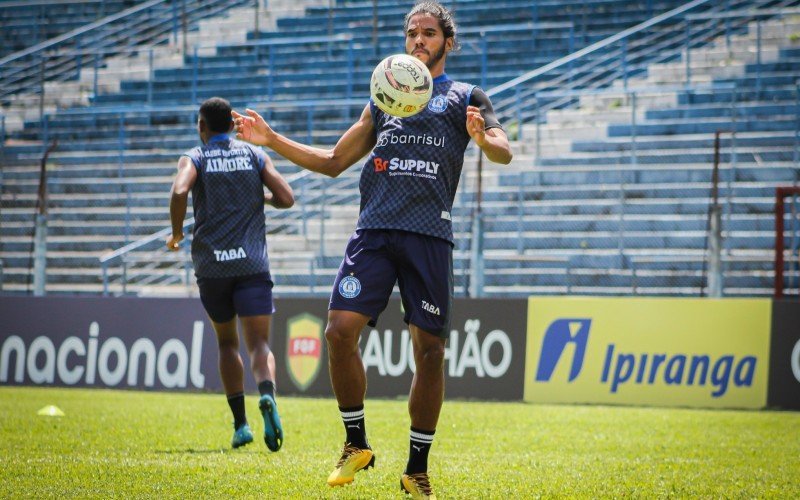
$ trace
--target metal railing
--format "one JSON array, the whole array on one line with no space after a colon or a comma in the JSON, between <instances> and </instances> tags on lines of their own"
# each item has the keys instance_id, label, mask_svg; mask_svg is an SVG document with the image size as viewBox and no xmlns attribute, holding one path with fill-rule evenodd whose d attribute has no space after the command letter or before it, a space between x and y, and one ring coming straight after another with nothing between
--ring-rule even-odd
<instances>
[{"instance_id":1,"label":"metal railing","mask_svg":"<svg viewBox=\"0 0 800 500\"><path fill-rule=\"evenodd\" d=\"M117 49L123 51L152 44L166 43L170 38L177 43L179 31L185 34L188 26L202 19L214 16L233 6L248 3L253 0L151 0L66 33L0 59L0 102L8 102L14 95L22 93L44 93L44 81L66 81L74 79L86 62L82 58L89 54L101 53L105 55L115 54Z\"/></svg>"},{"instance_id":2,"label":"metal railing","mask_svg":"<svg viewBox=\"0 0 800 500\"><path fill-rule=\"evenodd\" d=\"M184 92L187 101L197 102L211 95L225 95L225 90L204 82L203 75L227 59L225 55L219 57L214 54L248 54L254 58L249 70L236 70L241 82L253 77L266 82L255 97L249 98L247 104L273 110L272 103L286 91L287 81L278 62L285 59L284 52L301 53L320 47L337 47L329 55L342 70L345 80L344 101L362 98L358 105L338 105L340 98L326 102L322 99L300 99L307 104L317 102L321 105L304 105L307 139L327 133L341 132L341 124L334 129L314 129L321 122L313 116L327 108L342 109L341 118L351 119L358 115L368 98L368 76L379 55L375 47L355 42L351 34L333 36L289 37L277 39L260 39L237 43L213 44L198 44L192 49L183 72L177 72L175 76L156 76L156 62L161 51L160 46L146 45L128 48L63 49L54 57L68 59L75 73L71 76L86 84L79 89L59 88L58 99L60 103L86 104L93 101L97 103L103 92L100 87L100 73L104 70L106 79L114 74L103 69L109 56L145 55L140 66L126 67L120 77L138 78L136 105L95 105L87 108L75 107L51 111L43 106L44 94L40 94L39 125L27 121L24 131L25 138L46 141L47 129L61 117L110 112L137 111L143 108L155 114L162 108L168 110L176 107L162 104L165 99L158 96L160 92ZM519 23L507 25L490 26L485 29L465 29L462 55L478 57L479 80L484 87L491 72L489 60L486 56L495 43L505 43L510 35L533 40L538 31L565 29L572 32L573 23ZM566 51L574 45L571 36ZM403 50L398 47L379 50ZM238 105L236 97L230 97L231 101ZM40 52L40 57L47 58L48 54ZM73 99L70 92L78 93ZM293 125L300 124L295 118ZM315 73L310 73L312 82Z\"/></svg>"},{"instance_id":3,"label":"metal railing","mask_svg":"<svg viewBox=\"0 0 800 500\"><path fill-rule=\"evenodd\" d=\"M642 101L646 101L648 94L656 93L667 94L698 94L732 90L734 85L726 84L709 86L685 85L677 86L664 86L652 88L592 89L557 91L540 91L535 94L535 98L551 102L567 100L578 103L583 99L602 98L617 95L621 96L625 106L630 108L630 123L631 129L628 162L635 167L641 152L636 148L637 138L636 127ZM537 189L537 183L528 184L525 180L530 177L521 174L516 198L517 208L516 228L518 245L516 253L511 254L488 251L480 260L502 260L529 264L542 263L560 266L566 277L566 289L567 293L573 289L573 284L582 271L581 266L575 263L576 256L545 255L527 252L524 246L523 216L529 193ZM630 255L624 245L624 228L625 212L624 207L626 178L620 177L620 184L619 226L620 236L620 245L617 249L622 263L629 263L622 266L616 271L622 276L628 276L631 293L638 293L643 290L642 275L647 276L648 271L640 266L657 257ZM731 137L729 178L727 192L729 210L734 189L729 180L736 177L737 152L743 156L747 151L736 147L735 132ZM536 140L536 158L541 158L540 139L543 122L537 121L534 125ZM732 91L729 118L734 124L737 115L736 93ZM320 219L320 227L324 233L325 212L316 212ZM306 194L314 189L311 183L303 183L301 188ZM479 288L464 293L481 294L480 287L483 280L482 274L477 283ZM324 244L325 238L321 234L319 255L325 255ZM304 225L309 219L309 213L300 214L299 219ZM738 258L727 253L724 258L727 261ZM308 127L309 135L317 127L312 124ZM469 281L466 277L461 282L468 288ZM255 46L271 46L269 42ZM728 210L727 219L730 220L731 214ZM357 106L360 101L356 101L352 104ZM266 111L272 110L273 104Z\"/></svg>"},{"instance_id":4,"label":"metal railing","mask_svg":"<svg viewBox=\"0 0 800 500\"><path fill-rule=\"evenodd\" d=\"M302 238L305 246L313 246L313 242L318 242L317 247L310 251L270 255L270 261L295 263L300 262L308 269L310 276L315 276L316 261L327 256L325 242L327 237L325 220L330 218L329 207L353 202L353 185L356 176L354 172L333 179L312 174L306 170L287 176L287 180L298 198L298 202L294 208L287 210L267 210L267 234L293 234ZM143 287L176 284L188 286L193 282L191 274L192 267L189 251L194 217L189 217L183 224L184 233L188 235L179 252L168 252L163 245L172 230L168 227L134 241L120 248L102 255L99 260L102 271L103 294L128 294L132 288L139 290ZM318 221L315 233L310 226L311 221Z\"/></svg>"},{"instance_id":5,"label":"metal railing","mask_svg":"<svg viewBox=\"0 0 800 500\"><path fill-rule=\"evenodd\" d=\"M507 283L516 279L520 290L531 290L534 274L549 276L561 286L541 287L542 293L575 293L590 289L585 282L601 270L584 261L593 255L617 258L602 272L622 283L613 289L618 293L645 294L671 293L702 294L707 286L705 271L699 267L708 254L703 245L704 230L691 222L705 218L711 189L711 152L703 145L670 151L645 146L652 139L646 131L636 128L650 125L643 119L649 103L688 95L686 101L728 92L732 101L720 104L721 127L730 130L720 150L722 165L720 188L724 236L721 256L723 278L735 270L726 268L731 263L770 261L771 253L738 248L730 243L741 221L741 206L758 201L736 192L747 187L750 172L759 161L776 161L762 155L781 156L780 164L797 165L791 146L776 148L752 146L751 133L735 131L736 123L746 124L746 102L737 101L734 83L713 85L591 90L562 92L587 105L588 109L603 109L603 105L593 106L593 101L612 103L605 108L623 112L606 125L596 124L599 131L608 126L630 128L624 135L615 135L624 147L614 149L614 163L595 166L597 172L610 171L599 184L605 195L594 211L590 200L585 199L585 224L605 226L592 231L569 226L568 217L558 216L564 222L552 238L573 239L575 245L554 243L550 248L535 242L546 238L547 228L532 229L529 217L537 214L542 202L553 196L551 203L574 206L591 186L575 186L572 197L558 197L558 186L546 179L560 173L558 165L545 164L534 170L527 165L503 168L495 194L485 200L480 222L486 227L475 236L469 183L463 180L458 211L453 214L458 243L456 253L463 258L458 262L456 291L469 295L506 293L515 287L483 282L488 275L503 276ZM327 227L336 220L331 207L358 206L357 182L358 168L354 167L335 180L305 171L289 176L298 201L290 211L269 211L268 233L301 236L303 252L295 256L282 252L271 252L276 261L306 268L310 283L331 270L322 263L325 257L339 255L329 247L331 236L347 236ZM105 293L130 293L143 287L171 283L190 284L188 255L171 254L162 248L168 227L102 257ZM690 228L644 231L636 226L656 223L660 217L641 210L651 204L679 205L684 202L699 205L686 215ZM462 249L476 237L492 240L506 238L514 244L483 248L477 268L474 261L461 268L470 258L470 251ZM695 242L668 252L637 243L638 238L691 239ZM665 164L675 163L676 180L659 185L642 177L656 174L665 167L651 167L654 157L662 157ZM651 268L654 263L668 261L674 263L695 262L698 268L666 271ZM543 140L542 160L569 158L574 152L560 152ZM685 186L698 194L682 193L682 163L695 179ZM800 116L795 108L786 132L797 138ZM567 129L561 133L570 139L569 149L582 142ZM605 111L581 115L591 123ZM540 123L537 136L553 131ZM658 283L668 278L676 280L671 288ZM603 238L615 240L612 245L591 242ZM320 293L309 283L304 293ZM185 223L185 233L190 234L192 219ZM660 189L664 194L641 194ZM267 115L270 109L266 106L258 111ZM290 106L273 102L272 107ZM589 241L582 247L580 237ZM711 131L705 144L714 138Z\"/></svg>"},{"instance_id":6,"label":"metal railing","mask_svg":"<svg viewBox=\"0 0 800 500\"><path fill-rule=\"evenodd\" d=\"M587 288L581 288L581 280L589 274L587 266L579 263L581 248L573 249L573 253L560 251L556 254L549 250L539 251L535 249L526 248L526 241L520 220L530 214L528 209L540 194L547 194L536 182L527 180L535 179L541 172L537 170L540 166L540 161L547 155L542 151L538 151L535 155L535 162L534 171L528 172L530 166L526 165L521 168L519 174L520 182L513 186L514 191L509 201L507 197L501 204L507 209L511 211L513 221L512 231L517 233L516 243L523 246L516 248L517 252L500 252L490 249L481 257L484 261L508 259L509 262L527 266L533 263L540 263L555 267L552 272L567 275L566 290L579 292ZM317 201L318 207L310 209L308 204L298 200L299 208L288 211L288 217L300 233L307 235L311 233L306 226L308 222L319 217L319 226L321 235L319 239L319 252L313 252L314 257L303 256L311 268L309 272L315 272L319 269L314 263L318 257L327 255L325 247L325 221L330 219L326 212L327 207L333 204L328 195L339 191L328 184L326 179L318 179L314 176L303 180L293 180L293 187L297 193L302 192L300 197L309 196L313 193L317 200L329 200L328 203ZM594 98L612 94L616 92L624 96L623 104L630 107L633 111L629 113L632 127L632 131L629 136L629 154L625 159L635 166L645 154L637 148L637 117L640 113L636 110L640 109L643 95L649 90L640 88L600 89L591 86L585 90L578 88L559 91L555 90L537 90L531 95L534 99L534 110L536 105L536 99L546 100L550 102L563 101L578 104L582 98ZM607 269L609 273L615 273L628 280L626 285L617 287L621 290L640 292L647 289L642 283L642 277L647 274L642 266L646 263L647 256L638 256L629 252L624 248L619 254L626 259L637 258L640 265ZM339 105L326 101L319 102L293 103L301 107L306 106L303 111L311 117L307 122L305 133L307 142L313 142L314 133L319 132L320 122L316 122L315 115L310 110L320 106L328 109ZM252 107L267 115L289 105L288 103L267 103L257 100ZM120 262L127 257L129 266L143 266L142 260L149 261L150 255L140 259L133 254L133 248L127 251L114 257L121 260L113 262ZM121 278L122 273L109 267L108 274L109 287L121 286L127 280ZM704 92L703 87L691 85L660 89L675 94L683 92ZM737 146L735 135L731 137L730 160L735 166L737 155L747 154L747 150ZM171 272L185 275L185 266L187 261L184 254L181 261L172 263L173 270ZM187 125L193 123L195 108L189 106L182 108ZM100 114L127 113L133 113L138 111L128 108L100 110ZM530 128L539 136L545 125L545 119L534 121ZM165 108L154 107L150 108L145 107L137 112L151 113L155 116L164 112ZM343 106L343 110L349 106L356 110L364 106L365 100L357 99ZM618 208L623 211L626 187L624 179L620 184L621 201ZM674 39L684 44L685 31L673 32ZM459 231L458 236L459 241L469 241L469 231ZM149 240L148 244L156 244L163 247L161 239L165 234ZM465 218L454 215L454 223L463 225ZM702 35L694 31L693 35L701 38L709 36L705 31ZM84 111L68 111L65 116L81 113ZM353 177L337 180L343 182L353 182ZM705 90L724 89L724 86L709 87ZM536 139L537 148L547 142ZM121 156L127 146L121 143L120 150ZM500 97L497 102L502 102L502 92L494 91ZM635 286L630 285L634 277L635 272L637 281ZM493 216L489 213L485 220L491 222ZM576 65L574 69L576 74L580 72L580 66ZM596 50L600 51L608 45L597 46ZM514 92L513 85L503 90ZM350 194L339 195L347 199L354 195ZM562 62L554 67L563 67L568 63ZM466 205L462 204L468 210L471 202L468 199ZM560 110L562 107L550 107L552 111ZM600 70L595 66L586 66L585 68ZM730 120L735 120L736 114L732 112ZM735 176L736 166L729 171ZM255 44L254 46L268 46L271 44ZM121 134L124 135L124 127L120 126ZM621 220L625 220L625 213L621 211L622 215ZM724 36L724 26L723 31L719 31L720 36ZM543 114L535 111L535 117ZM298 213L298 210L308 210L304 213ZM150 277L148 283L156 283ZM124 124L125 119L121 119L119 123ZM465 187L462 182L462 192ZM623 227L619 225L618 232ZM182 283L188 282L183 278ZM633 72L628 72L624 74L633 74ZM155 252L152 255L156 255L160 252ZM166 250L161 252L166 255ZM696 46L692 42L691 47ZM620 59L619 65L623 65ZM114 266L112 261L109 265ZM121 271L125 270L120 266ZM459 283L464 284L465 280Z\"/></svg>"},{"instance_id":7,"label":"metal railing","mask_svg":"<svg viewBox=\"0 0 800 500\"><path fill-rule=\"evenodd\" d=\"M784 7L796 5L796 1L775 1L771 0L710 2L706 0L696 0L639 24L488 90L487 94L493 98L495 110L501 118L522 128L521 124L546 119L543 115L547 110L571 105L569 100L555 100L541 103L540 92L602 88L618 83L626 89L630 78L643 74L650 64L683 59L687 84L691 84L691 51L718 37L725 37L729 44L732 34L744 32L750 20L796 14L796 9ZM756 38L759 57L761 52L761 33L759 28Z\"/></svg>"},{"instance_id":8,"label":"metal railing","mask_svg":"<svg viewBox=\"0 0 800 500\"><path fill-rule=\"evenodd\" d=\"M798 209L798 198L800 198L800 188L796 185L776 187L775 222L775 274L774 297L779 298L786 296L800 296L800 217ZM788 211L786 209L786 198L790 198ZM787 244L785 232L789 233L788 244Z\"/></svg>"},{"instance_id":9,"label":"metal railing","mask_svg":"<svg viewBox=\"0 0 800 500\"><path fill-rule=\"evenodd\" d=\"M487 91L495 101L495 109L506 123L511 123L510 131L515 138L534 145L534 169L540 167L542 138L540 129L547 120L547 112L558 109L579 108L582 98L604 92L622 94L625 104L630 106L630 157L624 160L635 168L637 164L636 131L637 127L637 97L648 90L640 87L629 92L629 78L644 73L650 64L684 59L685 79L680 88L664 86L656 91L689 93L708 90L692 86L691 51L723 36L729 49L731 34L744 32L749 22L756 20L756 71L760 79L762 43L761 18L796 14L796 9L768 8L776 5L784 7L798 2L727 2L714 4L701 0L696 0L631 28ZM535 199L530 191L538 187L525 182L526 176L521 174L517 194L517 253L521 256L525 246L522 231L526 199ZM737 128L736 93L732 90L730 124L719 127L732 133L730 178L736 177L736 134ZM624 217L625 180L620 176L620 231ZM623 262L627 262L623 235L619 234L619 254ZM474 251L471 257L473 267L482 268L483 257ZM728 222L730 218L731 197L734 189L729 179L727 192ZM531 123L536 137L531 140L524 135L525 123ZM616 88L607 91L597 90L616 84ZM477 220L472 223L481 227L486 220ZM473 232L474 237L483 238L483 232ZM730 12L726 10L743 7L751 8ZM484 245L479 243L472 248L483 249Z\"/></svg>"}]
</instances>

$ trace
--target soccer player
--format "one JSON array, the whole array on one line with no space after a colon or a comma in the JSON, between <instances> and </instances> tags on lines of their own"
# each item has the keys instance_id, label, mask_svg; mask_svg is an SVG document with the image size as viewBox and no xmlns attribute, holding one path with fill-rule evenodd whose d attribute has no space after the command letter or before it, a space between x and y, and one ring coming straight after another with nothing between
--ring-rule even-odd
<instances>
[{"instance_id":1,"label":"soccer player","mask_svg":"<svg viewBox=\"0 0 800 500\"><path fill-rule=\"evenodd\" d=\"M330 298L326 335L332 384L346 432L344 450L327 483L332 486L352 482L356 472L374 465L374 456L366 437L364 405L367 380L358 347L359 334L367 324L374 325L384 308L397 281L406 317L411 335L416 368L409 395L410 431L409 457L400 486L415 498L435 498L427 473L428 458L444 397L444 349L448 333L453 289L452 270L453 240L451 210L462 168L465 150L471 138L492 162L507 164L513 159L507 137L496 118L490 100L482 90L469 84L451 80L444 71L446 56L457 47L456 28L451 13L437 2L416 3L405 18L405 50L425 63L434 78L433 95L426 109L411 117L401 119L385 114L370 101L358 119L330 150L305 146L275 132L258 113L247 109L247 115L233 114L238 138L269 148L303 168L334 177L368 154L360 179L361 204L356 231L349 241Z\"/></svg>"},{"instance_id":2,"label":"soccer player","mask_svg":"<svg viewBox=\"0 0 800 500\"><path fill-rule=\"evenodd\" d=\"M253 375L260 394L259 405L264 421L264 440L270 451L277 452L283 444L283 431L275 400L275 360L268 343L273 312L272 287L266 245L264 207L265 203L277 208L290 208L294 202L292 188L277 171L264 151L228 136L233 127L230 104L225 99L214 97L203 102L199 109L198 132L203 145L184 153L179 160L175 179L171 189L170 210L172 234L166 241L168 250L177 251L184 236L182 228L187 209L188 192L192 192L195 219L192 244L192 258L202 303L215 329L219 350L219 369L227 400L234 417L233 449L253 442L253 435L247 420L245 407L243 362L239 353L239 334L237 328L237 316L240 321Z\"/></svg>"}]
</instances>

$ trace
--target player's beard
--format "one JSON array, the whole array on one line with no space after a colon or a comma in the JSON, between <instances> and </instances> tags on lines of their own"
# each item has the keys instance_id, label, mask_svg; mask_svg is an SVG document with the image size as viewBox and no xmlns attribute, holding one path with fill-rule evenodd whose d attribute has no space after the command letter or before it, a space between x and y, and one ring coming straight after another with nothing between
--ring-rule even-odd
<instances>
[{"instance_id":1,"label":"player's beard","mask_svg":"<svg viewBox=\"0 0 800 500\"><path fill-rule=\"evenodd\" d=\"M429 58L425 65L429 70L444 57L445 53L445 45L443 44L442 46L436 53L432 54L429 53ZM413 56L413 50L412 53Z\"/></svg>"}]
</instances>

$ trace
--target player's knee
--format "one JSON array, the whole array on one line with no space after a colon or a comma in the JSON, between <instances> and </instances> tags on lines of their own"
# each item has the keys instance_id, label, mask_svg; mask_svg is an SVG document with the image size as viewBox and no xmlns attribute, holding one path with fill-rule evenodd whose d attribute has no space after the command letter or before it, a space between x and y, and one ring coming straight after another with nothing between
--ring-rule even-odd
<instances>
[{"instance_id":1,"label":"player's knee","mask_svg":"<svg viewBox=\"0 0 800 500\"><path fill-rule=\"evenodd\" d=\"M445 354L445 349L443 344L430 344L423 346L416 350L415 355L415 362L418 366L423 365L426 367L435 369L443 366Z\"/></svg>"},{"instance_id":2,"label":"player's knee","mask_svg":"<svg viewBox=\"0 0 800 500\"><path fill-rule=\"evenodd\" d=\"M234 350L238 352L239 347L239 343L237 338L219 337L217 339L218 346L220 350Z\"/></svg>"},{"instance_id":3,"label":"player's knee","mask_svg":"<svg viewBox=\"0 0 800 500\"><path fill-rule=\"evenodd\" d=\"M357 336L352 334L353 333L335 324L330 324L326 327L325 336L330 352L341 352L351 350L357 347Z\"/></svg>"}]
</instances>

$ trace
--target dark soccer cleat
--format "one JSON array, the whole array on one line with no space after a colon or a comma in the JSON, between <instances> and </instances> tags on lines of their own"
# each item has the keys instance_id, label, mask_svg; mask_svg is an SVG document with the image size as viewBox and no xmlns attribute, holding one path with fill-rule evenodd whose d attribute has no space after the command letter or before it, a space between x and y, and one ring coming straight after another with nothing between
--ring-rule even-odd
<instances>
[{"instance_id":1,"label":"dark soccer cleat","mask_svg":"<svg viewBox=\"0 0 800 500\"><path fill-rule=\"evenodd\" d=\"M414 499L436 500L436 496L433 492L427 472L411 474L402 474L400 484L401 490L409 494Z\"/></svg>"},{"instance_id":2,"label":"dark soccer cleat","mask_svg":"<svg viewBox=\"0 0 800 500\"><path fill-rule=\"evenodd\" d=\"M276 452L281 448L283 441L283 434L282 427L275 400L268 394L260 396L259 405L264 421L264 440L266 445L271 451Z\"/></svg>"},{"instance_id":3,"label":"dark soccer cleat","mask_svg":"<svg viewBox=\"0 0 800 500\"><path fill-rule=\"evenodd\" d=\"M254 438L251 430L248 424L246 423L235 429L232 439L231 444L233 448L237 448L243 446L252 442Z\"/></svg>"},{"instance_id":4,"label":"dark soccer cleat","mask_svg":"<svg viewBox=\"0 0 800 500\"><path fill-rule=\"evenodd\" d=\"M354 480L355 473L361 470L365 470L374 466L375 458L373 451L368 448L364 449L355 447L349 443L345 443L343 451L334 471L328 476L327 483L330 486L339 486L350 483Z\"/></svg>"}]
</instances>

